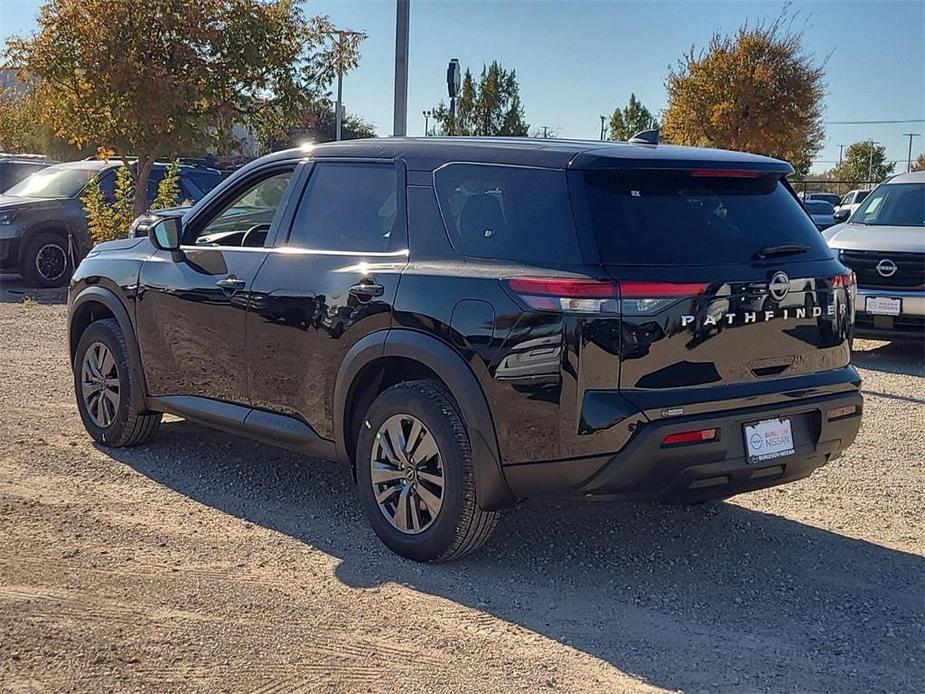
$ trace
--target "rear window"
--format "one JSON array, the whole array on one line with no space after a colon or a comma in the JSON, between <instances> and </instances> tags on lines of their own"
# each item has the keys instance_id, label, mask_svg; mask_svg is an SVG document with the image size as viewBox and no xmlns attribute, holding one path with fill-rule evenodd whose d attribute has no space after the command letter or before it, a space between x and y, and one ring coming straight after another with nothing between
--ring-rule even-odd
<instances>
[{"instance_id":1,"label":"rear window","mask_svg":"<svg viewBox=\"0 0 925 694\"><path fill-rule=\"evenodd\" d=\"M451 242L458 252L466 256L523 262L579 263L581 259L564 171L507 166L468 164L450 164L435 172L436 191Z\"/></svg>"},{"instance_id":2,"label":"rear window","mask_svg":"<svg viewBox=\"0 0 925 694\"><path fill-rule=\"evenodd\" d=\"M834 212L834 208L830 203L823 200L811 200L804 203L808 211L814 214L831 214Z\"/></svg>"},{"instance_id":3,"label":"rear window","mask_svg":"<svg viewBox=\"0 0 925 694\"><path fill-rule=\"evenodd\" d=\"M813 223L799 203L777 178L741 178L696 177L682 173L601 171L585 172L588 211L604 263L652 265L673 264L736 264L750 261L755 253L767 246L790 243L806 244L811 250L799 256L800 260L830 258L830 251Z\"/></svg>"}]
</instances>

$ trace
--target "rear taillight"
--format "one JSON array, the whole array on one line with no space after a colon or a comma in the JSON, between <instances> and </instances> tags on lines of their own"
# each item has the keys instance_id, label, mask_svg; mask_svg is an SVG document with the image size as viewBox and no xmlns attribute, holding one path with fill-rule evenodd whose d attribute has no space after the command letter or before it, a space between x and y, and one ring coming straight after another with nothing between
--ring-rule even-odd
<instances>
[{"instance_id":1,"label":"rear taillight","mask_svg":"<svg viewBox=\"0 0 925 694\"><path fill-rule=\"evenodd\" d=\"M635 311L650 312L667 302L704 293L709 285L705 283L680 283L637 281L606 281L587 279L517 277L506 280L505 285L525 303L533 309L577 313L617 312L619 308L618 301L622 299L624 308Z\"/></svg>"},{"instance_id":2,"label":"rear taillight","mask_svg":"<svg viewBox=\"0 0 925 694\"><path fill-rule=\"evenodd\" d=\"M842 288L852 292L856 289L857 283L854 271L849 271L849 272L841 275L837 275L830 278L832 283L833 289Z\"/></svg>"},{"instance_id":3,"label":"rear taillight","mask_svg":"<svg viewBox=\"0 0 925 694\"><path fill-rule=\"evenodd\" d=\"M615 282L586 279L544 278L519 277L506 280L506 286L531 308L542 310L583 313L617 312L618 308L619 287Z\"/></svg>"}]
</instances>

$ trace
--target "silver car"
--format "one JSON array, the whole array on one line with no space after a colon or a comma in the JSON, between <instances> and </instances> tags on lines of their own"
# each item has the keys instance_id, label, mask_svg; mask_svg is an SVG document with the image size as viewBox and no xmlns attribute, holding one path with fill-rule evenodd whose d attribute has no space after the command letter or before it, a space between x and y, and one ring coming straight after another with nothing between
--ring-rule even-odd
<instances>
[{"instance_id":1,"label":"silver car","mask_svg":"<svg viewBox=\"0 0 925 694\"><path fill-rule=\"evenodd\" d=\"M855 332L856 336L889 339L903 337L925 339L925 171L898 175L884 182L868 194L847 222L829 228L823 234L832 249L836 251L841 262L856 272L858 292Z\"/></svg>"}]
</instances>

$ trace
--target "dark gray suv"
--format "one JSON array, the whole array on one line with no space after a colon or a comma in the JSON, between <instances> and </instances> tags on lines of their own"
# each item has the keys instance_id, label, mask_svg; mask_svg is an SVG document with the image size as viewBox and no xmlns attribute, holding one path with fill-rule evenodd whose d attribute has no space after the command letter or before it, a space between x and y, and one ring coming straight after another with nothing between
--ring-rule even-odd
<instances>
[{"instance_id":1,"label":"dark gray suv","mask_svg":"<svg viewBox=\"0 0 925 694\"><path fill-rule=\"evenodd\" d=\"M90 179L98 178L105 196L110 197L114 194L116 170L123 164L115 161L86 160L59 164L40 169L0 195L0 269L20 272L29 285L39 287L64 286L70 278L74 263L84 257L93 244L88 233L86 216L80 199ZM181 198L198 201L221 180L220 171L202 166L181 165ZM159 162L153 168L146 193L147 205L152 202L169 165Z\"/></svg>"}]
</instances>

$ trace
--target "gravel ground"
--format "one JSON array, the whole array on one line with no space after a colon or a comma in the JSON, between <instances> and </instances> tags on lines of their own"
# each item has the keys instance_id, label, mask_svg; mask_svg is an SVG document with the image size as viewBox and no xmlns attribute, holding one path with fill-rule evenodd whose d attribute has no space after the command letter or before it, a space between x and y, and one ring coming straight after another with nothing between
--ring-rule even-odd
<instances>
[{"instance_id":1,"label":"gravel ground","mask_svg":"<svg viewBox=\"0 0 925 694\"><path fill-rule=\"evenodd\" d=\"M697 508L643 504L531 502L509 512L482 553L451 565L423 566L399 559L381 546L361 516L354 491L339 468L169 418L151 444L133 450L108 450L93 446L76 415L67 362L63 292L39 292L33 300L9 278L0 282L0 691L411 691L831 691L835 692L918 691L925 689L925 534L923 530L923 437L925 433L925 372L921 347L861 341L856 357L864 375L867 404L860 438L848 454L803 482Z\"/></svg>"}]
</instances>

